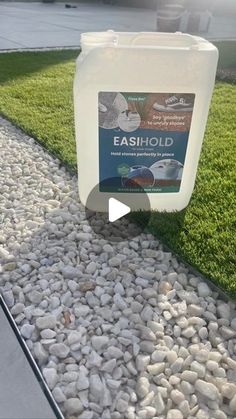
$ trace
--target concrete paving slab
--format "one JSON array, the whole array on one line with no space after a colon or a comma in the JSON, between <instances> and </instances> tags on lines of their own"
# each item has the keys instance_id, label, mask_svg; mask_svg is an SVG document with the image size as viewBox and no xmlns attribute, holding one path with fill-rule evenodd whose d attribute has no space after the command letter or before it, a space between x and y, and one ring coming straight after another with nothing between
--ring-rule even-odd
<instances>
[{"instance_id":1,"label":"concrete paving slab","mask_svg":"<svg viewBox=\"0 0 236 419\"><path fill-rule=\"evenodd\" d=\"M155 12L151 10L121 7L98 4L86 4L82 3L78 4L76 9L66 9L63 3L48 4L38 3L23 3L5 2L0 4L0 13L3 18L4 25L0 27L0 35L8 40L5 46L2 41L0 49L5 49L9 48L9 44L16 42L21 43L30 48L47 47L79 46L80 33L87 31L106 30L111 28L117 30L124 31L155 30L156 20Z\"/></svg>"},{"instance_id":2,"label":"concrete paving slab","mask_svg":"<svg viewBox=\"0 0 236 419\"><path fill-rule=\"evenodd\" d=\"M113 29L119 31L156 31L156 12L152 10L114 6L97 3L78 3L76 9L66 9L64 3L57 3L51 4L23 2L0 2L0 14L1 18L0 33L0 50L23 48L42 48L65 47L79 47L80 33L88 31L100 31L109 29ZM201 34L209 40L224 39L236 39L236 17L213 16L208 34Z\"/></svg>"},{"instance_id":3,"label":"concrete paving slab","mask_svg":"<svg viewBox=\"0 0 236 419\"><path fill-rule=\"evenodd\" d=\"M51 419L62 418L62 416L57 416L51 407L31 367L15 334L6 316L1 300L0 303L0 331L1 333L0 348L0 419Z\"/></svg>"},{"instance_id":4,"label":"concrete paving slab","mask_svg":"<svg viewBox=\"0 0 236 419\"><path fill-rule=\"evenodd\" d=\"M0 50L11 49L24 48L27 46L18 42L12 41L6 38L0 36Z\"/></svg>"}]
</instances>

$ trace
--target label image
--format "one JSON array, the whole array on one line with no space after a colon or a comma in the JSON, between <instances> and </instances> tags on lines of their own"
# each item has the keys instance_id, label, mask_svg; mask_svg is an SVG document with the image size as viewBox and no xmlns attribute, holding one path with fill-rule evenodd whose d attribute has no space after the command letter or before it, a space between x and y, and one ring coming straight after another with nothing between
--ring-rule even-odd
<instances>
[{"instance_id":1,"label":"label image","mask_svg":"<svg viewBox=\"0 0 236 419\"><path fill-rule=\"evenodd\" d=\"M179 192L180 188L193 110L195 95L191 93L142 93L120 92L99 92L98 99L99 133L99 188L101 192L133 192L164 193Z\"/></svg>"}]
</instances>

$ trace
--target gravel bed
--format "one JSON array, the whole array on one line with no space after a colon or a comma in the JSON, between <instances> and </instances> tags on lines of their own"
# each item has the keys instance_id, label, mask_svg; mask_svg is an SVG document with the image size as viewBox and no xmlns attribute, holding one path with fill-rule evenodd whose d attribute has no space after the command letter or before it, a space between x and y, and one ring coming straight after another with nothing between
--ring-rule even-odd
<instances>
[{"instance_id":1,"label":"gravel bed","mask_svg":"<svg viewBox=\"0 0 236 419\"><path fill-rule=\"evenodd\" d=\"M0 207L1 226L0 237L0 289L28 346L39 366L55 399L67 418L92 419L135 419L164 418L171 419L194 418L205 419L209 418L222 419L236 418L236 308L234 302L225 302L199 278L194 276L170 253L163 251L162 245L149 234L142 234L133 240L113 243L98 237L92 232L78 198L76 177L72 177L61 165L30 138L0 117L0 188L1 192ZM127 228L124 221L120 228Z\"/></svg>"}]
</instances>

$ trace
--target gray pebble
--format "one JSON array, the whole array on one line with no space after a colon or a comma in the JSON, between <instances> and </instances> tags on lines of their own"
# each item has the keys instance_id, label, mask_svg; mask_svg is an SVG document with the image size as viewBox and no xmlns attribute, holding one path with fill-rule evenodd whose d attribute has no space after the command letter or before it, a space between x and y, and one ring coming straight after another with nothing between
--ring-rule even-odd
<instances>
[{"instance_id":1,"label":"gray pebble","mask_svg":"<svg viewBox=\"0 0 236 419\"><path fill-rule=\"evenodd\" d=\"M68 413L70 415L78 414L82 412L83 410L83 406L79 398L70 398L65 401L64 406L65 409Z\"/></svg>"},{"instance_id":2,"label":"gray pebble","mask_svg":"<svg viewBox=\"0 0 236 419\"><path fill-rule=\"evenodd\" d=\"M54 388L58 381L58 377L57 372L54 368L44 368L42 372L43 372L43 375L51 391Z\"/></svg>"},{"instance_id":3,"label":"gray pebble","mask_svg":"<svg viewBox=\"0 0 236 419\"><path fill-rule=\"evenodd\" d=\"M60 387L56 387L52 390L52 394L54 398L57 403L61 403L65 402L66 398L61 388Z\"/></svg>"},{"instance_id":4,"label":"gray pebble","mask_svg":"<svg viewBox=\"0 0 236 419\"><path fill-rule=\"evenodd\" d=\"M47 315L43 317L38 317L36 320L36 325L39 330L48 329L54 329L56 325L56 317L53 315Z\"/></svg>"},{"instance_id":5,"label":"gray pebble","mask_svg":"<svg viewBox=\"0 0 236 419\"><path fill-rule=\"evenodd\" d=\"M42 300L42 293L38 291L35 290L31 291L28 295L28 299L29 299L31 303L35 304L39 304Z\"/></svg>"},{"instance_id":6,"label":"gray pebble","mask_svg":"<svg viewBox=\"0 0 236 419\"><path fill-rule=\"evenodd\" d=\"M69 347L63 343L55 343L50 346L49 351L51 354L59 358L66 358L68 355L70 351Z\"/></svg>"},{"instance_id":7,"label":"gray pebble","mask_svg":"<svg viewBox=\"0 0 236 419\"><path fill-rule=\"evenodd\" d=\"M217 399L219 396L218 390L214 384L210 383L207 382L200 379L197 379L195 383L195 389L203 395L211 400L217 400Z\"/></svg>"},{"instance_id":8,"label":"gray pebble","mask_svg":"<svg viewBox=\"0 0 236 419\"><path fill-rule=\"evenodd\" d=\"M35 326L33 326L35 325L25 324L21 327L20 332L21 330L21 335L26 339L30 339L34 330L35 330Z\"/></svg>"},{"instance_id":9,"label":"gray pebble","mask_svg":"<svg viewBox=\"0 0 236 419\"><path fill-rule=\"evenodd\" d=\"M143 398L149 393L150 385L149 380L145 377L142 377L138 378L136 386L136 392L139 398Z\"/></svg>"},{"instance_id":10,"label":"gray pebble","mask_svg":"<svg viewBox=\"0 0 236 419\"><path fill-rule=\"evenodd\" d=\"M92 336L91 341L92 344L95 350L98 351L102 349L108 344L109 340L110 339L106 336Z\"/></svg>"},{"instance_id":11,"label":"gray pebble","mask_svg":"<svg viewBox=\"0 0 236 419\"><path fill-rule=\"evenodd\" d=\"M14 317L15 314L15 316L23 312L25 308L24 304L22 303L17 303L12 307L11 312L11 313Z\"/></svg>"}]
</instances>

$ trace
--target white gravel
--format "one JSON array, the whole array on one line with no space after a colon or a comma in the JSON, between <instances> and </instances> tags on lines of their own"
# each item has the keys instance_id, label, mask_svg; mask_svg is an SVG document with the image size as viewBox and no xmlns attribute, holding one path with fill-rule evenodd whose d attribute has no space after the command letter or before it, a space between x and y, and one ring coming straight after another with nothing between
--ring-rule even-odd
<instances>
[{"instance_id":1,"label":"white gravel","mask_svg":"<svg viewBox=\"0 0 236 419\"><path fill-rule=\"evenodd\" d=\"M95 235L87 222L84 210L78 199L76 177L72 177L59 163L45 152L30 138L1 118L0 139L0 187L1 191L0 210L1 225L0 240L0 289L30 350L38 363L55 399L65 415L83 419L214 418L223 419L236 418L236 311L234 303L224 301L199 278L195 277L170 253L163 251L162 245L149 234L143 234L132 240L119 243L111 243ZM126 229L125 222L120 227Z\"/></svg>"}]
</instances>

